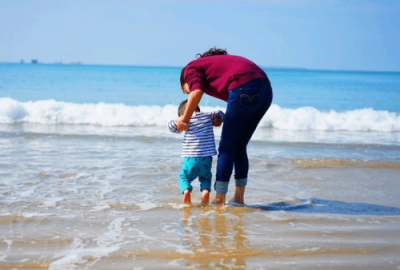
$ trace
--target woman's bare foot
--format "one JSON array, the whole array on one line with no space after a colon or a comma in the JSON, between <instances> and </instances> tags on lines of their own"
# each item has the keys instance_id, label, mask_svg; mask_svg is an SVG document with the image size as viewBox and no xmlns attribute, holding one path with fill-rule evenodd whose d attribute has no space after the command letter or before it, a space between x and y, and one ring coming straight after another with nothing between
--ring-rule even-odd
<instances>
[{"instance_id":1,"label":"woman's bare foot","mask_svg":"<svg viewBox=\"0 0 400 270\"><path fill-rule=\"evenodd\" d=\"M191 195L189 190L185 190L184 192L183 199L183 204L191 204Z\"/></svg>"},{"instance_id":2,"label":"woman's bare foot","mask_svg":"<svg viewBox=\"0 0 400 270\"><path fill-rule=\"evenodd\" d=\"M245 187L236 187L235 193L232 199L228 201L230 202L229 203L233 202L235 203L244 204L244 197Z\"/></svg>"},{"instance_id":3,"label":"woman's bare foot","mask_svg":"<svg viewBox=\"0 0 400 270\"><path fill-rule=\"evenodd\" d=\"M202 191L202 205L205 206L209 204L209 191L205 189L205 190Z\"/></svg>"},{"instance_id":4,"label":"woman's bare foot","mask_svg":"<svg viewBox=\"0 0 400 270\"><path fill-rule=\"evenodd\" d=\"M226 195L222 194L220 194L217 192L216 191L216 196L214 202L213 200L213 204L220 205L224 205L225 203Z\"/></svg>"}]
</instances>

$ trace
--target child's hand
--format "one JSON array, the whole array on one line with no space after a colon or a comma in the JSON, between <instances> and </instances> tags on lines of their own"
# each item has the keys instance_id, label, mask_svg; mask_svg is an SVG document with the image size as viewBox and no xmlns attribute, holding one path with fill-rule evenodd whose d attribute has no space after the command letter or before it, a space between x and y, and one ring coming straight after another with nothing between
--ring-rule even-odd
<instances>
[{"instance_id":1,"label":"child's hand","mask_svg":"<svg viewBox=\"0 0 400 270\"><path fill-rule=\"evenodd\" d=\"M185 131L187 131L189 128L189 126L182 123L182 122L181 118L177 118L176 120L175 118L175 122L178 130Z\"/></svg>"},{"instance_id":2,"label":"child's hand","mask_svg":"<svg viewBox=\"0 0 400 270\"><path fill-rule=\"evenodd\" d=\"M222 122L222 117L219 115L215 117L212 119L212 125L216 127L217 127L221 126Z\"/></svg>"}]
</instances>

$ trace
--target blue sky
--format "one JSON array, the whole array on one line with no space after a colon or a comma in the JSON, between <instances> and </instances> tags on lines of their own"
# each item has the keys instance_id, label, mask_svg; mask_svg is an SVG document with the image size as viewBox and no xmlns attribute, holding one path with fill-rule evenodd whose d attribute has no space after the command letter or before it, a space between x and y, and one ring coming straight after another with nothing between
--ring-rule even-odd
<instances>
[{"instance_id":1,"label":"blue sky","mask_svg":"<svg viewBox=\"0 0 400 270\"><path fill-rule=\"evenodd\" d=\"M314 69L400 71L400 1L396 0L328 0L205 0L201 1L177 0L0 0L0 62L18 62L22 60L27 62L35 58L44 63L80 61L85 64L147 65L166 66L183 66L194 58L196 54L214 46L227 49L230 54L242 55L265 67L294 67Z\"/></svg>"}]
</instances>

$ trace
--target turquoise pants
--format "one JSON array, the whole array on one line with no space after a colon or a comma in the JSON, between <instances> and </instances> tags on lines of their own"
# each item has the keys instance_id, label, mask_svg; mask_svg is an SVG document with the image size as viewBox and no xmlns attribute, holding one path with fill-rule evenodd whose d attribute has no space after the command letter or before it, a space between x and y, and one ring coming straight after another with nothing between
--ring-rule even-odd
<instances>
[{"instance_id":1,"label":"turquoise pants","mask_svg":"<svg viewBox=\"0 0 400 270\"><path fill-rule=\"evenodd\" d=\"M212 175L211 171L212 163L212 156L208 157L185 157L183 162L182 169L180 173L179 181L180 185L180 189L182 193L186 190L192 191L191 182L198 177L200 184L200 191L207 190L211 191L211 183Z\"/></svg>"}]
</instances>

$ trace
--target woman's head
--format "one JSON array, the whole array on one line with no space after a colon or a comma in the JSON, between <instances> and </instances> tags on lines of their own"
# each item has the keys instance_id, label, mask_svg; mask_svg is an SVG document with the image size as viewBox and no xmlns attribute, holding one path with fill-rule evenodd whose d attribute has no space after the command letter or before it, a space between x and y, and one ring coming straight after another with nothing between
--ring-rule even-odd
<instances>
[{"instance_id":1,"label":"woman's head","mask_svg":"<svg viewBox=\"0 0 400 270\"><path fill-rule=\"evenodd\" d=\"M219 49L215 47L213 48L212 48L202 54L198 53L197 55L196 53L196 58L201 58L210 56L221 55L226 55L228 54L226 50L224 49ZM185 83L184 74L186 66L181 70L180 81L182 89ZM184 92L186 92L185 90Z\"/></svg>"},{"instance_id":2,"label":"woman's head","mask_svg":"<svg viewBox=\"0 0 400 270\"><path fill-rule=\"evenodd\" d=\"M186 101L181 102L178 108L178 117L182 116L182 114L183 116L186 108L186 105L188 101L189 100L184 100ZM200 112L200 109L198 105L195 111L197 112Z\"/></svg>"}]
</instances>

